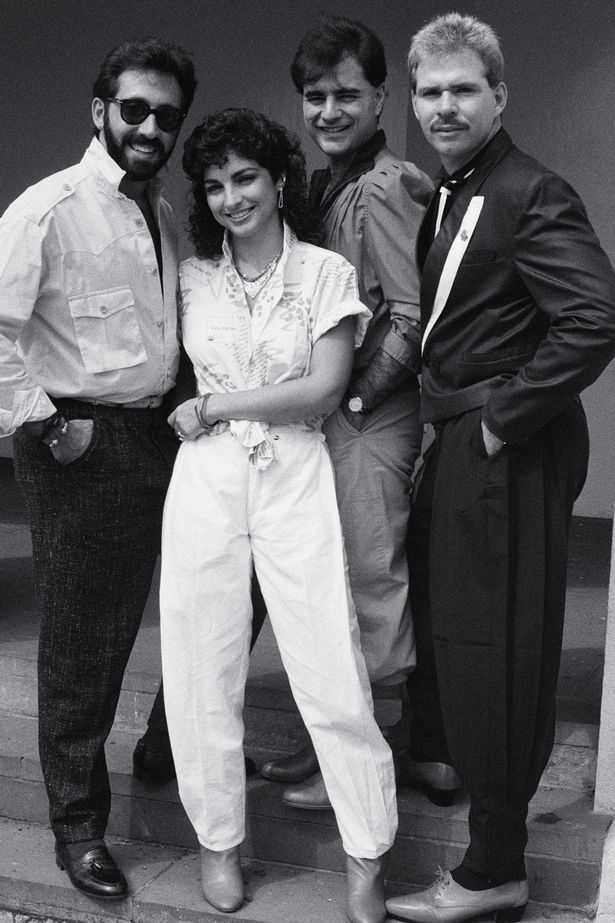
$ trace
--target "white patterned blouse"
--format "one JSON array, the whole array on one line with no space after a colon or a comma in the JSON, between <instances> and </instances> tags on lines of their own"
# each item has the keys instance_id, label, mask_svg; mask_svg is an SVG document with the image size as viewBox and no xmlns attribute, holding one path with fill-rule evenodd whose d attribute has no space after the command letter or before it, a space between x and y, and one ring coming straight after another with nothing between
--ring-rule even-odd
<instances>
[{"instance_id":1,"label":"white patterned blouse","mask_svg":"<svg viewBox=\"0 0 615 923\"><path fill-rule=\"evenodd\" d=\"M309 372L312 347L321 336L347 316L356 315L355 349L361 344L371 313L359 300L355 270L344 258L337 254L298 240L289 227L285 224L283 251L275 272L256 298L251 313L241 280L233 262L229 241L225 238L222 255L213 261L191 257L180 265L180 321L184 346L194 366L199 394L251 389L303 377ZM258 467L266 467L275 456L267 421L238 421L219 423L211 435L230 427L234 435L248 448L251 462ZM306 430L320 430L322 417L288 424Z\"/></svg>"}]
</instances>

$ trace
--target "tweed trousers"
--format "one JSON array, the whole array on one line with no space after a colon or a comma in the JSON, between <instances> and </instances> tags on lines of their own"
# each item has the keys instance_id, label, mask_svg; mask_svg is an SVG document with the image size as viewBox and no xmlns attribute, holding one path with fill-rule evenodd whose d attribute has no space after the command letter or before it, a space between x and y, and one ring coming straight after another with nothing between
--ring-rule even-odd
<instances>
[{"instance_id":1,"label":"tweed trousers","mask_svg":"<svg viewBox=\"0 0 615 923\"><path fill-rule=\"evenodd\" d=\"M65 467L58 463L47 448L19 431L15 439L15 471L29 512L32 536L35 591L41 618L38 664L39 742L41 765L49 799L51 827L59 843L79 842L104 836L110 808L110 789L103 746L113 723L124 671L137 633L159 551L163 504L176 450L176 440L165 419L166 412L161 409L123 409L60 398L54 402L67 418L93 419L92 443L80 458Z\"/></svg>"}]
</instances>

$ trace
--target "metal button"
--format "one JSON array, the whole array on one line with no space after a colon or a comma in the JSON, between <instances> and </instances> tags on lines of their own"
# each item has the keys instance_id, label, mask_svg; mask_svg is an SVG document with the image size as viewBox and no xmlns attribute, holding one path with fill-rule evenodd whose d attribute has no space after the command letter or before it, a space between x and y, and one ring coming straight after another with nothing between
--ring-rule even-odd
<instances>
[{"instance_id":1,"label":"metal button","mask_svg":"<svg viewBox=\"0 0 615 923\"><path fill-rule=\"evenodd\" d=\"M65 191L70 192L72 188L67 182L66 184L64 184L63 188Z\"/></svg>"},{"instance_id":2,"label":"metal button","mask_svg":"<svg viewBox=\"0 0 615 923\"><path fill-rule=\"evenodd\" d=\"M152 269L152 275L156 276L157 274L158 276L158 270L159 269L156 268Z\"/></svg>"},{"instance_id":3,"label":"metal button","mask_svg":"<svg viewBox=\"0 0 615 923\"><path fill-rule=\"evenodd\" d=\"M140 218L136 219L135 223L138 227L142 227L144 223L145 222L141 219Z\"/></svg>"},{"instance_id":4,"label":"metal button","mask_svg":"<svg viewBox=\"0 0 615 923\"><path fill-rule=\"evenodd\" d=\"M108 308L106 305L102 305L100 309L100 313L104 315L108 313Z\"/></svg>"}]
</instances>

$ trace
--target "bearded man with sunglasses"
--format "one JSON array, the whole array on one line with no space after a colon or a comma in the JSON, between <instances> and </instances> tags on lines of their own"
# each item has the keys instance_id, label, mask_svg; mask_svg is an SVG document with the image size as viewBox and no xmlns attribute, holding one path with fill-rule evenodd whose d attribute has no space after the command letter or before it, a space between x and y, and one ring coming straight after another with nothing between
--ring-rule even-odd
<instances>
[{"instance_id":1,"label":"bearded man with sunglasses","mask_svg":"<svg viewBox=\"0 0 615 923\"><path fill-rule=\"evenodd\" d=\"M111 799L103 746L113 722L125 667L140 623L158 553L163 502L176 448L162 399L175 385L179 362L176 315L177 235L170 207L162 197L157 175L170 156L196 88L193 64L181 48L150 39L124 43L108 53L94 85L92 111L95 134L81 162L28 188L0 218L0 434L14 434L15 473L25 497L31 523L35 588L41 615L38 671L40 760L50 802L50 823L56 839L56 860L77 888L96 898L122 898L128 884L103 843Z\"/></svg>"}]
</instances>

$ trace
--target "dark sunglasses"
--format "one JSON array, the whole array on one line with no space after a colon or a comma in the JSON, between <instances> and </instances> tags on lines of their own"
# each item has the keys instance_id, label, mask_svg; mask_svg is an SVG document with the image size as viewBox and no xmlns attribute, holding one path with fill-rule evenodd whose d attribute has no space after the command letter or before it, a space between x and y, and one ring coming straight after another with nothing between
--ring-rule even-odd
<instances>
[{"instance_id":1,"label":"dark sunglasses","mask_svg":"<svg viewBox=\"0 0 615 923\"><path fill-rule=\"evenodd\" d=\"M153 113L159 128L165 132L174 132L179 128L186 114L172 105L164 105L155 108L150 106L146 100L139 98L122 99L116 98L106 98L106 102L115 102L119 104L121 117L128 125L138 125L142 123Z\"/></svg>"}]
</instances>

